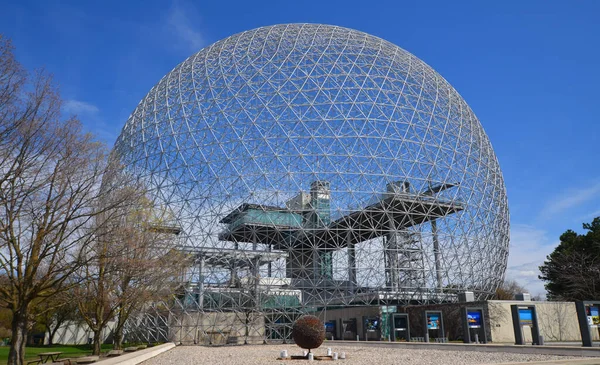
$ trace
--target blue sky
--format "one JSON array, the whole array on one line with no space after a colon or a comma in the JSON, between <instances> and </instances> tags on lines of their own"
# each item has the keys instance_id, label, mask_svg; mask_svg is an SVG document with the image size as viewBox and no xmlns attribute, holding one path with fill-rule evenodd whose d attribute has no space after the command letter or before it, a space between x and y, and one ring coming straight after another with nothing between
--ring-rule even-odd
<instances>
[{"instance_id":1,"label":"blue sky","mask_svg":"<svg viewBox=\"0 0 600 365\"><path fill-rule=\"evenodd\" d=\"M535 294L543 292L543 286L537 279L537 267L558 242L559 235L568 228L581 231L581 223L600 215L599 123L600 47L600 1L324 1L101 1L5 1L0 10L0 32L13 39L19 60L28 68L44 67L55 75L65 99L67 112L78 114L89 129L111 146L131 111L155 83L176 65L203 47L234 33L265 25L294 22L327 23L361 30L391 41L422 59L440 73L461 93L480 119L493 144L504 174L511 213L511 250L508 275L524 284Z\"/></svg>"}]
</instances>

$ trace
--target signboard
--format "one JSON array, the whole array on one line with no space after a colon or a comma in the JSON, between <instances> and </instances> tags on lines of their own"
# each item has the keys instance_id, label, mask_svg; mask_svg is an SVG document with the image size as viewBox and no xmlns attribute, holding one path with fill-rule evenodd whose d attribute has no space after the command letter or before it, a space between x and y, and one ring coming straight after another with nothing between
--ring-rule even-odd
<instances>
[{"instance_id":1,"label":"signboard","mask_svg":"<svg viewBox=\"0 0 600 365\"><path fill-rule=\"evenodd\" d=\"M439 329L440 327L440 314L434 313L429 313L431 314L427 314L427 326L428 330L431 329Z\"/></svg>"},{"instance_id":2,"label":"signboard","mask_svg":"<svg viewBox=\"0 0 600 365\"><path fill-rule=\"evenodd\" d=\"M588 324L589 326L594 327L598 327L600 324L600 311L598 306L586 306L586 313Z\"/></svg>"},{"instance_id":3,"label":"signboard","mask_svg":"<svg viewBox=\"0 0 600 365\"><path fill-rule=\"evenodd\" d=\"M461 312L463 335L463 341L466 343L475 343L473 342L487 343L485 316L484 309L481 307L462 307Z\"/></svg>"},{"instance_id":4,"label":"signboard","mask_svg":"<svg viewBox=\"0 0 600 365\"><path fill-rule=\"evenodd\" d=\"M375 331L379 329L379 318L375 317L371 318L367 318L365 321L366 329L368 331Z\"/></svg>"},{"instance_id":5,"label":"signboard","mask_svg":"<svg viewBox=\"0 0 600 365\"><path fill-rule=\"evenodd\" d=\"M531 309L529 308L519 308L519 315L520 325L523 326L533 326L533 314Z\"/></svg>"},{"instance_id":6,"label":"signboard","mask_svg":"<svg viewBox=\"0 0 600 365\"><path fill-rule=\"evenodd\" d=\"M333 321L329 321L324 323L326 332L336 333L335 332L335 322Z\"/></svg>"},{"instance_id":7,"label":"signboard","mask_svg":"<svg viewBox=\"0 0 600 365\"><path fill-rule=\"evenodd\" d=\"M398 316L394 316L393 320L395 329L406 329L407 327L407 317Z\"/></svg>"},{"instance_id":8,"label":"signboard","mask_svg":"<svg viewBox=\"0 0 600 365\"><path fill-rule=\"evenodd\" d=\"M577 315L582 341L582 345L585 347L590 347L594 346L594 340L600 330L600 302L596 301L578 301L574 304L576 305Z\"/></svg>"},{"instance_id":9,"label":"signboard","mask_svg":"<svg viewBox=\"0 0 600 365\"><path fill-rule=\"evenodd\" d=\"M354 319L344 320L342 323L342 325L344 332L349 331L355 333L356 333L356 319L352 318Z\"/></svg>"},{"instance_id":10,"label":"signboard","mask_svg":"<svg viewBox=\"0 0 600 365\"><path fill-rule=\"evenodd\" d=\"M481 328L481 312L479 311L468 311L467 314L467 319L468 327L471 328Z\"/></svg>"}]
</instances>

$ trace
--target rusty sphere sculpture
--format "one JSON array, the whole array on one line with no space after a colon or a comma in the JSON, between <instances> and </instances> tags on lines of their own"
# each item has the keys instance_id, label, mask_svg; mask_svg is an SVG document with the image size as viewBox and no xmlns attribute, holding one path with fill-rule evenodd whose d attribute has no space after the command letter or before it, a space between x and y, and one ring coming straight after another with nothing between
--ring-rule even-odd
<instances>
[{"instance_id":1,"label":"rusty sphere sculpture","mask_svg":"<svg viewBox=\"0 0 600 365\"><path fill-rule=\"evenodd\" d=\"M323 322L317 317L310 315L306 315L299 318L294 324L292 330L292 337L297 345L301 348L310 350L318 348L323 342L325 338L325 328Z\"/></svg>"}]
</instances>

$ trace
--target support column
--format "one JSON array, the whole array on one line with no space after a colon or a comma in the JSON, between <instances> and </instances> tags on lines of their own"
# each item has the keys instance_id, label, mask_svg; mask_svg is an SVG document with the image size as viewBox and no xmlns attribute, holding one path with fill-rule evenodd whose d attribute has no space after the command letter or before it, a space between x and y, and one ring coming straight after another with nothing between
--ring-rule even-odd
<instances>
[{"instance_id":1,"label":"support column","mask_svg":"<svg viewBox=\"0 0 600 365\"><path fill-rule=\"evenodd\" d=\"M268 278L272 277L272 260L270 256L269 257L267 270L268 272L267 276L270 277ZM269 253L272 252L272 246L270 243L268 246L268 251Z\"/></svg>"},{"instance_id":2,"label":"support column","mask_svg":"<svg viewBox=\"0 0 600 365\"><path fill-rule=\"evenodd\" d=\"M346 236L348 251L348 267L349 273L350 291L353 292L355 291L357 285L356 266L356 258L355 245L351 241L351 230L346 230Z\"/></svg>"},{"instance_id":3,"label":"support column","mask_svg":"<svg viewBox=\"0 0 600 365\"><path fill-rule=\"evenodd\" d=\"M199 263L199 271L198 290L199 294L198 303L200 309L203 309L204 295L204 282L203 284L204 278L203 272L205 261L205 257L201 255Z\"/></svg>"},{"instance_id":4,"label":"support column","mask_svg":"<svg viewBox=\"0 0 600 365\"><path fill-rule=\"evenodd\" d=\"M320 278L319 274L320 270L319 269L319 265L320 257L318 248L316 247L316 243L314 237L313 238L311 250L311 270L310 279L314 282Z\"/></svg>"},{"instance_id":5,"label":"support column","mask_svg":"<svg viewBox=\"0 0 600 365\"><path fill-rule=\"evenodd\" d=\"M259 268L260 256L256 255L258 256L252 260L252 275L254 279L253 290L254 302L256 310L259 310L259 289L258 291L260 279L259 272Z\"/></svg>"},{"instance_id":6,"label":"support column","mask_svg":"<svg viewBox=\"0 0 600 365\"><path fill-rule=\"evenodd\" d=\"M441 270L441 260L440 256L441 254L439 246L439 242L437 228L437 223L435 219L431 220L431 224L433 240L433 248L435 263L436 279L438 288L441 292L443 288Z\"/></svg>"},{"instance_id":7,"label":"support column","mask_svg":"<svg viewBox=\"0 0 600 365\"><path fill-rule=\"evenodd\" d=\"M398 253L398 248L399 244L398 239L398 234L396 230L394 218L388 218L388 233L384 240L384 258L384 264L388 266L385 269L388 275L388 286L392 292L399 290L399 276Z\"/></svg>"},{"instance_id":8,"label":"support column","mask_svg":"<svg viewBox=\"0 0 600 365\"><path fill-rule=\"evenodd\" d=\"M238 272L237 267L235 264L230 270L230 286L235 287L236 287L238 283L237 280ZM239 243L236 241L234 244L234 248L237 253L239 249Z\"/></svg>"}]
</instances>

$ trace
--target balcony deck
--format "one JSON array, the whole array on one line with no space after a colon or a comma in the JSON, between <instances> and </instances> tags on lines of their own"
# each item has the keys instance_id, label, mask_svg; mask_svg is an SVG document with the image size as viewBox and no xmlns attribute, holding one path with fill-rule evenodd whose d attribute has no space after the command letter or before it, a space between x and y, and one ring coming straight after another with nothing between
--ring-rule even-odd
<instances>
[{"instance_id":1,"label":"balcony deck","mask_svg":"<svg viewBox=\"0 0 600 365\"><path fill-rule=\"evenodd\" d=\"M257 221L247 220L233 226L219 235L219 240L238 242L252 242L273 245L274 249L283 250L292 248L311 247L336 250L382 236L392 231L401 230L446 216L464 210L462 203L417 194L403 193L388 196L362 209L341 217L324 227L315 228L299 227L295 219L292 224L283 224L282 220L271 223L265 220ZM280 214L287 212L295 215L282 207L276 211ZM269 207L270 211L275 211L274 207ZM236 212L243 212L240 207Z\"/></svg>"}]
</instances>

